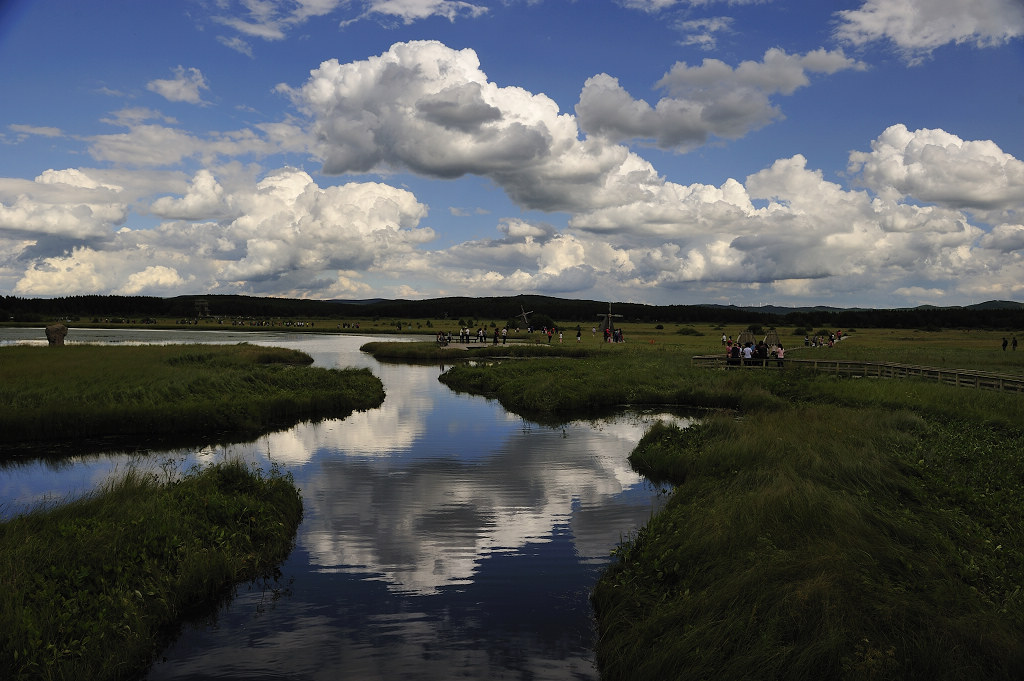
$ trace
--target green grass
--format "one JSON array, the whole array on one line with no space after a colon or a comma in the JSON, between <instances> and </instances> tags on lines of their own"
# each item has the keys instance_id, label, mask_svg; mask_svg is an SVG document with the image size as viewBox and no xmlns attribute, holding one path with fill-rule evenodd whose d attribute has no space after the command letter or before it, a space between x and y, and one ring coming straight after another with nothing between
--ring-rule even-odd
<instances>
[{"instance_id":1,"label":"green grass","mask_svg":"<svg viewBox=\"0 0 1024 681\"><path fill-rule=\"evenodd\" d=\"M271 575L275 566L288 555L302 512L302 500L290 477L273 470L266 474L235 461L193 472L179 479L160 480L154 475L131 473L82 499L19 516L0 525L0 620L0 677L12 681L23 679L107 680L135 678L149 666L165 640L188 614L209 610L231 593L232 584Z\"/></svg>"},{"instance_id":2,"label":"green grass","mask_svg":"<svg viewBox=\"0 0 1024 681\"><path fill-rule=\"evenodd\" d=\"M456 343L446 346L440 346L435 342L401 342L373 341L363 345L360 349L381 361L420 362L452 361L485 358L565 357L584 357L596 354L604 350L601 346L538 342L536 343L520 342L495 345L491 343L471 344L465 348Z\"/></svg>"},{"instance_id":3,"label":"green grass","mask_svg":"<svg viewBox=\"0 0 1024 681\"><path fill-rule=\"evenodd\" d=\"M233 436L250 436L303 419L339 416L379 405L384 399L382 383L367 370L312 368L310 356L294 350L243 345L102 346L74 345L55 348L19 346L0 348L0 432L6 444L25 441L68 440L113 436L125 441L159 437L180 441L200 441Z\"/></svg>"}]
</instances>

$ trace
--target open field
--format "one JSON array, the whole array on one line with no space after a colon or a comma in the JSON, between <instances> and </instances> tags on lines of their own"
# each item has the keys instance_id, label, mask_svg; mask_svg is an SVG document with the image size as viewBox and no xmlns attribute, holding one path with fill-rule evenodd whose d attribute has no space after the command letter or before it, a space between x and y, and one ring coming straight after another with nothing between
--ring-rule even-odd
<instances>
[{"instance_id":1,"label":"open field","mask_svg":"<svg viewBox=\"0 0 1024 681\"><path fill-rule=\"evenodd\" d=\"M138 442L142 438L163 438L180 441L214 441L225 436L253 435L306 418L335 417L379 405L384 399L382 383L367 370L338 370L308 367L313 359L297 351L241 344L235 345L94 346L82 345L51 347L12 346L0 348L0 432L5 443L51 440L75 441L83 438L112 437Z\"/></svg>"},{"instance_id":2,"label":"open field","mask_svg":"<svg viewBox=\"0 0 1024 681\"><path fill-rule=\"evenodd\" d=\"M800 329L779 326L776 330L790 357L797 358L824 356L829 358L898 363L1007 373L1016 375L1024 374L1024 329L1019 333L994 330L945 329L941 330L883 329L843 330L846 338L831 348L804 348L805 330L812 335L825 329ZM647 346L651 349L672 349L686 356L719 353L725 351L720 341L723 333L736 340L746 325L625 323L620 325L626 339L625 347ZM566 326L561 346L586 348L603 347L614 349L615 344L606 344L599 333L592 333L593 326L583 326L580 343L576 342L576 324ZM539 331L532 334L522 330L509 336L509 343L547 344L547 339ZM1003 337L1009 341L1015 334L1022 344L1017 351L1000 349ZM414 333L436 333L441 327L436 323L431 330L411 328ZM402 321L403 329L409 329L411 322ZM760 338L768 331L768 327L762 327ZM448 329L457 335L457 327ZM557 336L551 345L558 346Z\"/></svg>"}]
</instances>

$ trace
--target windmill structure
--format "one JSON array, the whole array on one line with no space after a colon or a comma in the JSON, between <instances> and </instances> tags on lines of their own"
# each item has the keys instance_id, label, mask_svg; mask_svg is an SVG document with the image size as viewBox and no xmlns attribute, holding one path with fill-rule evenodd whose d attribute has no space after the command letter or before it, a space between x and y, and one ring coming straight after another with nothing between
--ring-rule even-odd
<instances>
[{"instance_id":1,"label":"windmill structure","mask_svg":"<svg viewBox=\"0 0 1024 681\"><path fill-rule=\"evenodd\" d=\"M742 331L737 338L737 342L741 348L749 344L754 344L756 341L755 337L752 331L749 328Z\"/></svg>"},{"instance_id":2,"label":"windmill structure","mask_svg":"<svg viewBox=\"0 0 1024 681\"><path fill-rule=\"evenodd\" d=\"M522 318L524 327L530 328L529 327L528 315L533 314L533 310L528 312L524 310L526 309L521 305L521 312L518 316Z\"/></svg>"},{"instance_id":3,"label":"windmill structure","mask_svg":"<svg viewBox=\"0 0 1024 681\"><path fill-rule=\"evenodd\" d=\"M611 301L608 304L608 313L603 313L598 315L598 319L602 320L600 329L604 330L608 330L609 333L613 333L615 330L613 318L620 318L624 315L618 314L612 314L612 310Z\"/></svg>"}]
</instances>

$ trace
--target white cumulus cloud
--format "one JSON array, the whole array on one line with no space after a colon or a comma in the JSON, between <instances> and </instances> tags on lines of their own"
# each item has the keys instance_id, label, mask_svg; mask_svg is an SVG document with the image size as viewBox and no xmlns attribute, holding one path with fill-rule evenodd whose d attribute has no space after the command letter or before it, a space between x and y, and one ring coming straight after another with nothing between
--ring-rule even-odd
<instances>
[{"instance_id":1,"label":"white cumulus cloud","mask_svg":"<svg viewBox=\"0 0 1024 681\"><path fill-rule=\"evenodd\" d=\"M454 50L436 41L394 44L386 53L363 61L342 64L335 60L323 62L300 89L281 87L310 118L326 174L405 170L432 177L455 178L469 173L490 178L522 206L547 210L563 210L596 205L615 197L644 191L644 184L659 181L651 165L625 148L596 140L580 140L574 117L560 113L557 104L546 96L514 87L500 87L488 80L473 49Z\"/></svg>"},{"instance_id":2,"label":"white cumulus cloud","mask_svg":"<svg viewBox=\"0 0 1024 681\"><path fill-rule=\"evenodd\" d=\"M580 126L590 134L600 135L616 142L637 139L654 141L659 147L687 151L706 143L710 137L736 139L781 117L781 111L772 103L771 95L790 95L798 88L810 84L808 73L832 74L842 70L866 68L862 63L847 57L840 51L815 50L804 55L791 55L777 48L767 50L761 62L745 61L735 68L718 59L706 59L697 67L679 61L655 85L668 93L653 106L642 100L635 99L609 74L599 74L586 81L576 108Z\"/></svg>"},{"instance_id":3,"label":"white cumulus cloud","mask_svg":"<svg viewBox=\"0 0 1024 681\"><path fill-rule=\"evenodd\" d=\"M871 143L871 152L851 152L849 170L858 174L863 184L885 198L896 199L907 197L952 208L972 210L990 216L1024 214L1024 162L1001 150L999 146L990 140L966 140L940 129L922 129L911 131L901 123L888 128Z\"/></svg>"}]
</instances>

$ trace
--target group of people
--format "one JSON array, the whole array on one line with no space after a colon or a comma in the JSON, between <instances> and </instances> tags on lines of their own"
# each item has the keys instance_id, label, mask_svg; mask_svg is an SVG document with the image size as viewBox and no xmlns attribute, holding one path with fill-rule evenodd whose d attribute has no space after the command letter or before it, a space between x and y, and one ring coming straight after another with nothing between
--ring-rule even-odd
<instances>
[{"instance_id":1,"label":"group of people","mask_svg":"<svg viewBox=\"0 0 1024 681\"><path fill-rule=\"evenodd\" d=\"M804 340L804 347L832 347L843 338L843 333L841 330L834 333L816 335L812 337L805 335Z\"/></svg>"},{"instance_id":2,"label":"group of people","mask_svg":"<svg viewBox=\"0 0 1024 681\"><path fill-rule=\"evenodd\" d=\"M769 359L774 359L779 367L784 366L785 349L781 343L770 346L763 341L757 343L749 342L742 346L728 338L726 342L726 362L728 366L747 365L756 365L767 366Z\"/></svg>"},{"instance_id":3,"label":"group of people","mask_svg":"<svg viewBox=\"0 0 1024 681\"><path fill-rule=\"evenodd\" d=\"M474 339L481 344L487 342L487 330L483 327L478 327L475 333L467 327L462 327L459 332L459 343L469 343ZM500 336L502 344L507 343L508 327L499 329L495 326L493 336L493 343L496 345ZM447 336L450 343L451 335L449 332Z\"/></svg>"},{"instance_id":4,"label":"group of people","mask_svg":"<svg viewBox=\"0 0 1024 681\"><path fill-rule=\"evenodd\" d=\"M1017 348L1018 344L1017 338L1013 335L1011 346L1012 344L1012 349L1014 352ZM1002 351L1006 351L1008 344L1006 337L1002 337Z\"/></svg>"},{"instance_id":5,"label":"group of people","mask_svg":"<svg viewBox=\"0 0 1024 681\"><path fill-rule=\"evenodd\" d=\"M613 343L625 342L623 332L621 329L610 329L606 327L604 330L604 338L605 342Z\"/></svg>"}]
</instances>

